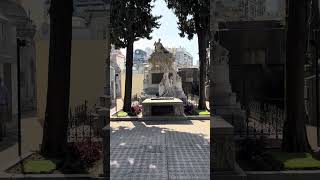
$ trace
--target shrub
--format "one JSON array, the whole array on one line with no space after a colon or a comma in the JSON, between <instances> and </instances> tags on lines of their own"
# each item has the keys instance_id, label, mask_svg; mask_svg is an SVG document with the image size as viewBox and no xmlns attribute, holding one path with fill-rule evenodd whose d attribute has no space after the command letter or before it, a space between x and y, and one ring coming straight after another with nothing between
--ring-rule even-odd
<instances>
[{"instance_id":1,"label":"shrub","mask_svg":"<svg viewBox=\"0 0 320 180\"><path fill-rule=\"evenodd\" d=\"M260 138L247 138L240 143L239 158L239 159L247 161L252 169L253 170L272 171L270 170L277 171L282 170L284 169L284 165L281 161L277 160L274 156L267 152L266 148L267 142L265 137L263 136L258 137Z\"/></svg>"},{"instance_id":2,"label":"shrub","mask_svg":"<svg viewBox=\"0 0 320 180\"><path fill-rule=\"evenodd\" d=\"M253 138L247 138L241 142L240 143L239 158L242 159L248 160L252 160L253 157L261 155L266 151L266 140L264 136L261 136L261 137L257 139Z\"/></svg>"},{"instance_id":3,"label":"shrub","mask_svg":"<svg viewBox=\"0 0 320 180\"><path fill-rule=\"evenodd\" d=\"M184 107L184 111L186 115L194 115L195 106L190 102L188 102Z\"/></svg>"},{"instance_id":4,"label":"shrub","mask_svg":"<svg viewBox=\"0 0 320 180\"><path fill-rule=\"evenodd\" d=\"M86 141L80 142L75 142L70 144L69 148L70 154L70 158L73 159L77 159L81 161L85 166L89 166L101 158L101 155L102 147L101 143L97 142L90 141L89 139L84 140Z\"/></svg>"},{"instance_id":5,"label":"shrub","mask_svg":"<svg viewBox=\"0 0 320 180\"><path fill-rule=\"evenodd\" d=\"M142 106L138 103L134 103L131 107L131 111L130 115L132 116L136 116L142 112Z\"/></svg>"},{"instance_id":6,"label":"shrub","mask_svg":"<svg viewBox=\"0 0 320 180\"><path fill-rule=\"evenodd\" d=\"M252 166L254 170L271 171L277 171L282 170L284 169L284 165L281 161L277 160L271 155L268 153L263 153L252 157L250 163L251 161L251 166Z\"/></svg>"}]
</instances>

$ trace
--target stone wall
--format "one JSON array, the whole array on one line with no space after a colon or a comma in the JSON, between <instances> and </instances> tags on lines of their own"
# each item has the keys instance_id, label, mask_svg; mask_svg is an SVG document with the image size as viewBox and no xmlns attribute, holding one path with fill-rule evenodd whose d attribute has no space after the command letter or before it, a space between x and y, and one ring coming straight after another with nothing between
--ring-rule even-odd
<instances>
[{"instance_id":1,"label":"stone wall","mask_svg":"<svg viewBox=\"0 0 320 180\"><path fill-rule=\"evenodd\" d=\"M141 74L133 73L132 77L133 81L132 86L132 97L134 97L136 95L140 96L143 91L143 86L144 74ZM121 74L121 95L124 99L125 87L125 81L126 75L125 77L125 72L124 72L122 73Z\"/></svg>"},{"instance_id":2,"label":"stone wall","mask_svg":"<svg viewBox=\"0 0 320 180\"><path fill-rule=\"evenodd\" d=\"M285 59L285 33L283 25L277 21L255 21L243 22L237 21L239 22L228 22L219 24L219 28L224 29L228 29L228 31L223 31L219 33L221 45L230 51L230 80L233 92L237 93L237 98L244 103L251 98L266 97L269 99L279 99L283 98L284 86L283 87L284 79L284 70L283 70Z\"/></svg>"},{"instance_id":3,"label":"stone wall","mask_svg":"<svg viewBox=\"0 0 320 180\"><path fill-rule=\"evenodd\" d=\"M105 70L106 72L105 64L106 54L106 42L102 40L94 41L95 40L89 41L73 41L72 44L71 74L70 93L70 108L73 108L87 100L90 108L99 101L99 97L104 94L104 91L106 79ZM46 105L47 85L48 67L49 45L49 41L44 40L42 41L37 41L36 43L37 55L36 60L37 64L37 105L38 115L39 119L44 119Z\"/></svg>"}]
</instances>

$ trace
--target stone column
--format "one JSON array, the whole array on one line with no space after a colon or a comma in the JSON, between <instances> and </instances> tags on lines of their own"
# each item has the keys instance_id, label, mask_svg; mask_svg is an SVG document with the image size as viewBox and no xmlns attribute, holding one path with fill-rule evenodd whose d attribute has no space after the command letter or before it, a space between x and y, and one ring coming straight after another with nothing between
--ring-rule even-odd
<instances>
[{"instance_id":1,"label":"stone column","mask_svg":"<svg viewBox=\"0 0 320 180\"><path fill-rule=\"evenodd\" d=\"M103 128L107 126L109 123L108 119L109 120L108 116L110 115L110 111L106 108L99 108L98 111L99 118L96 120L98 120L97 124L97 128L98 132L96 132L100 135L103 135L103 131L102 133Z\"/></svg>"},{"instance_id":2,"label":"stone column","mask_svg":"<svg viewBox=\"0 0 320 180\"><path fill-rule=\"evenodd\" d=\"M230 177L224 175L229 174L233 174L235 170L235 155L234 134L234 130L233 126L226 121L221 117L216 116L217 105L219 104L219 97L216 96L224 93L216 93L220 91L219 90L223 92L222 87L227 89L227 91L231 92L231 87L229 83L224 83L229 81L229 76L223 76L224 73L227 74L230 72L221 72L225 69L217 66L217 62L219 58L217 54L218 43L214 39L215 32L217 31L217 23L214 15L215 7L215 0L210 1L211 8L210 15L211 16L210 27L211 38L210 43L210 64L208 74L209 72L210 84L210 96L209 98L211 115L210 124L210 168L211 176L218 180ZM223 86L217 87L217 82L223 83ZM225 67L226 63L224 61L223 66ZM227 173L222 175L220 177L221 173ZM216 101L218 99L218 104ZM228 99L228 97L224 97Z\"/></svg>"},{"instance_id":3,"label":"stone column","mask_svg":"<svg viewBox=\"0 0 320 180\"><path fill-rule=\"evenodd\" d=\"M109 178L110 176L110 109L111 105L110 90L110 54L111 50L110 35L110 30L109 26L110 20L110 1L108 1L106 5L107 7L106 18L107 22L106 23L106 53L107 51L106 58L106 86L106 90L105 95L102 99L104 107L100 109L99 113L100 117L99 121L103 121L106 122L106 126L104 127L102 131L103 137L103 169L104 177Z\"/></svg>"},{"instance_id":4,"label":"stone column","mask_svg":"<svg viewBox=\"0 0 320 180\"><path fill-rule=\"evenodd\" d=\"M211 0L210 7L211 5L210 12L211 16L210 21L210 31L211 35L210 48L210 66L209 70L210 86L210 104L211 114L220 116L229 122L232 122L235 128L243 128L245 124L245 112L241 108L240 103L236 101L236 94L232 92L231 84L229 77L229 51L218 43L214 38L215 34L219 29L218 24L219 23L215 15L215 0Z\"/></svg>"},{"instance_id":5,"label":"stone column","mask_svg":"<svg viewBox=\"0 0 320 180\"><path fill-rule=\"evenodd\" d=\"M103 129L103 169L104 177L110 177L110 129L109 125L104 128Z\"/></svg>"},{"instance_id":6,"label":"stone column","mask_svg":"<svg viewBox=\"0 0 320 180\"><path fill-rule=\"evenodd\" d=\"M235 168L235 151L234 136L233 132L234 130L232 125L231 125L221 117L213 117L211 118L210 129L211 131L210 136L211 142L210 146L211 152L211 172L233 172Z\"/></svg>"}]
</instances>

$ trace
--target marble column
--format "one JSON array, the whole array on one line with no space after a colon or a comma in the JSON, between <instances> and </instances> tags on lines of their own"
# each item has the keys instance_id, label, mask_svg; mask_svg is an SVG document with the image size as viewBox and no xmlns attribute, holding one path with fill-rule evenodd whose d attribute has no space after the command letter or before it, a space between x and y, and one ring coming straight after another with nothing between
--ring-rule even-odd
<instances>
[{"instance_id":1,"label":"marble column","mask_svg":"<svg viewBox=\"0 0 320 180\"><path fill-rule=\"evenodd\" d=\"M232 89L229 77L229 51L219 44L218 42L212 41L212 49L210 55L211 60L210 61L210 71L209 69L210 77L210 84L211 106L213 114L216 115L221 116L235 126L235 128L243 128L245 125L245 111L242 110L239 101L237 103L236 94L232 92Z\"/></svg>"},{"instance_id":2,"label":"marble column","mask_svg":"<svg viewBox=\"0 0 320 180\"><path fill-rule=\"evenodd\" d=\"M108 1L107 4L106 21L107 19L106 28L106 53L107 51L106 58L106 81L105 96L100 99L104 102L102 103L104 107L100 109L99 113L100 117L100 121L104 121L106 122L106 126L104 127L102 131L103 135L103 173L105 178L109 178L110 176L110 124L110 109L111 105L110 90L110 54L111 50L110 35L110 30L109 26L110 20L110 1Z\"/></svg>"}]
</instances>

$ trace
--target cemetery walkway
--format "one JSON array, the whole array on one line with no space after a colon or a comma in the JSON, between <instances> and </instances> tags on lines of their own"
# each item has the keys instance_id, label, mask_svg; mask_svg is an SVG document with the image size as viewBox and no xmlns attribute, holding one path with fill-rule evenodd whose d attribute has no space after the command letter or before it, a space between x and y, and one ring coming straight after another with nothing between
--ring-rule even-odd
<instances>
[{"instance_id":1,"label":"cemetery walkway","mask_svg":"<svg viewBox=\"0 0 320 180\"><path fill-rule=\"evenodd\" d=\"M111 122L111 152L110 156L111 174L111 179L151 179L155 180L160 179L210 179L210 121L202 121L194 120L192 121L181 121L171 122L173 121L149 122Z\"/></svg>"},{"instance_id":2,"label":"cemetery walkway","mask_svg":"<svg viewBox=\"0 0 320 180\"><path fill-rule=\"evenodd\" d=\"M117 99L116 107L111 108L110 111L110 116L111 116L117 112L121 110L122 110L123 106L123 100L120 98Z\"/></svg>"},{"instance_id":3,"label":"cemetery walkway","mask_svg":"<svg viewBox=\"0 0 320 180\"><path fill-rule=\"evenodd\" d=\"M29 117L27 118L23 118L21 122L22 122L21 126L22 132L21 130L22 142L22 155L26 154L28 153L39 149L39 144L41 143L42 135L42 128L37 118L33 117ZM17 160L18 158L18 145L17 140L18 142L17 131L17 122L13 122L8 125L7 129L8 129L6 137L0 143L0 173L4 171L11 162Z\"/></svg>"}]
</instances>

